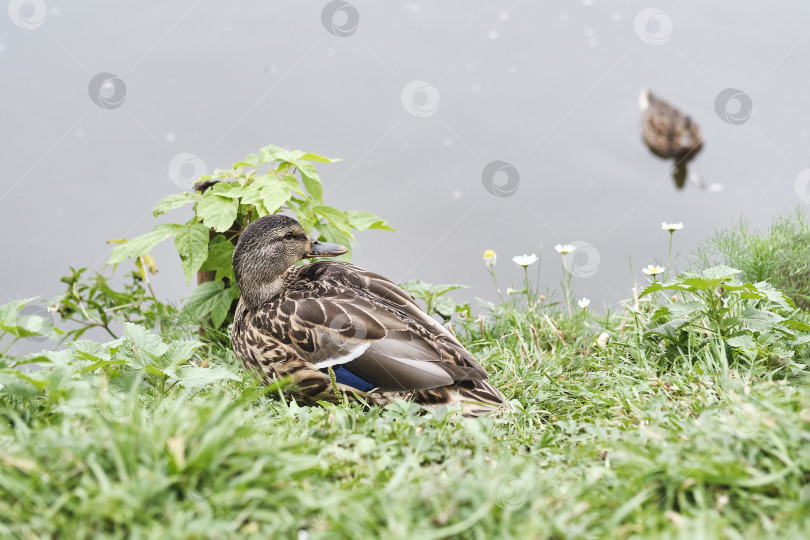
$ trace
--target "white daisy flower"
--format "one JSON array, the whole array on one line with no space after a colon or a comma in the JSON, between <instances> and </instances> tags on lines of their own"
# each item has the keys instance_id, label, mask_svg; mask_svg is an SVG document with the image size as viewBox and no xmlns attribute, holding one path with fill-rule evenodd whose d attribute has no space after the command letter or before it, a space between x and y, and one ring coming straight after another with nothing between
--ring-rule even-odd
<instances>
[{"instance_id":1,"label":"white daisy flower","mask_svg":"<svg viewBox=\"0 0 810 540\"><path fill-rule=\"evenodd\" d=\"M486 266L493 269L496 263L497 254L492 250L486 250L484 253L483 258Z\"/></svg>"},{"instance_id":2,"label":"white daisy flower","mask_svg":"<svg viewBox=\"0 0 810 540\"><path fill-rule=\"evenodd\" d=\"M511 259L517 264L524 267L527 267L536 262L537 262L538 258L536 254L516 256Z\"/></svg>"},{"instance_id":3,"label":"white daisy flower","mask_svg":"<svg viewBox=\"0 0 810 540\"><path fill-rule=\"evenodd\" d=\"M575 246L567 244L558 244L556 245L555 246L555 250L559 253L563 255L573 252L576 249Z\"/></svg>"},{"instance_id":4,"label":"white daisy flower","mask_svg":"<svg viewBox=\"0 0 810 540\"><path fill-rule=\"evenodd\" d=\"M671 232L682 229L683 227L683 223L668 223L662 222L661 227L663 230L667 230Z\"/></svg>"},{"instance_id":5,"label":"white daisy flower","mask_svg":"<svg viewBox=\"0 0 810 540\"><path fill-rule=\"evenodd\" d=\"M578 301L578 306L582 309L584 309L588 307L590 303L590 299L586 297L584 297Z\"/></svg>"},{"instance_id":6,"label":"white daisy flower","mask_svg":"<svg viewBox=\"0 0 810 540\"><path fill-rule=\"evenodd\" d=\"M667 267L653 265L649 265L641 270L644 273L651 276L655 276L664 273Z\"/></svg>"}]
</instances>

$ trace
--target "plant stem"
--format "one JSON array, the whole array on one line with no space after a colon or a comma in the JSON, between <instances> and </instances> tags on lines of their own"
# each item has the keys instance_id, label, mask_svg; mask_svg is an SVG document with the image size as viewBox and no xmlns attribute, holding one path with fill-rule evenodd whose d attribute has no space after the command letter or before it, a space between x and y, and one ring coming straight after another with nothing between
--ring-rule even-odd
<instances>
[{"instance_id":1,"label":"plant stem","mask_svg":"<svg viewBox=\"0 0 810 540\"><path fill-rule=\"evenodd\" d=\"M570 316L572 312L570 302L570 283L571 275L568 271L566 267L566 258L567 254L563 252L562 257L562 263L564 275L564 292L566 304L569 316Z\"/></svg>"},{"instance_id":2,"label":"plant stem","mask_svg":"<svg viewBox=\"0 0 810 540\"><path fill-rule=\"evenodd\" d=\"M663 282L666 282L668 274L670 268L671 256L671 252L674 233L674 230L670 230L670 235L668 251L668 256L663 279Z\"/></svg>"}]
</instances>

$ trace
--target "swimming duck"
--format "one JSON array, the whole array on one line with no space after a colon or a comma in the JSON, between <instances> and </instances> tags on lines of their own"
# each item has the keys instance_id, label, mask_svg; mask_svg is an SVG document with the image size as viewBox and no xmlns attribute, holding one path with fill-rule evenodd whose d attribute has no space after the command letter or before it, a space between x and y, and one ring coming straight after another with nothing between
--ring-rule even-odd
<instances>
[{"instance_id":1,"label":"swimming duck","mask_svg":"<svg viewBox=\"0 0 810 540\"><path fill-rule=\"evenodd\" d=\"M669 158L675 158L679 161L687 161L701 150L703 143L699 127L691 118L672 106L653 95L651 91L643 89L639 97L639 103L642 110L642 133L643 139L652 152L660 157Z\"/></svg>"},{"instance_id":2,"label":"swimming duck","mask_svg":"<svg viewBox=\"0 0 810 540\"><path fill-rule=\"evenodd\" d=\"M448 330L423 311L409 295L385 277L346 262L326 261L295 265L304 258L333 257L348 252L345 246L312 240L297 221L287 216L277 214L259 218L247 226L240 236L233 255L234 274L241 293L235 314L232 337L233 348L244 368L258 372L266 385L275 378L290 377L294 382L292 395L305 403L340 400L329 379L332 371L340 393L376 406L401 398L428 406L461 402L464 416L477 416L497 411L503 404L502 394L486 381L487 372Z\"/></svg>"}]
</instances>

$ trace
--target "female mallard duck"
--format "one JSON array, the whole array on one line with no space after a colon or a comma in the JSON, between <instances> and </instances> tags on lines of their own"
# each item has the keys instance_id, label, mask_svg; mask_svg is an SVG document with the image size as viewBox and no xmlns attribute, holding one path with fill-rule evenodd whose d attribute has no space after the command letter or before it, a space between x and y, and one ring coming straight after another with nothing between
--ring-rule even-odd
<instances>
[{"instance_id":1,"label":"female mallard duck","mask_svg":"<svg viewBox=\"0 0 810 540\"><path fill-rule=\"evenodd\" d=\"M503 402L502 394L486 381L487 372L445 328L419 308L413 299L388 279L348 263L327 261L295 266L302 258L338 256L347 252L344 246L311 240L296 220L282 215L269 215L252 222L241 234L233 255L234 274L241 293L234 320L232 341L234 350L245 369L258 371L266 385L274 378L289 377L294 381L293 395L307 403L314 403L321 400L335 402L338 398L330 382L329 367L333 370L339 391L347 396L360 398L370 404L384 404L398 398L409 399L424 405L462 403L465 416L477 416L498 410Z\"/></svg>"},{"instance_id":2,"label":"female mallard duck","mask_svg":"<svg viewBox=\"0 0 810 540\"><path fill-rule=\"evenodd\" d=\"M686 161L700 151L703 143L699 127L691 118L652 94L649 90L645 89L640 93L639 102L642 112L642 133L644 141L651 151L660 157L669 158L675 158L680 161Z\"/></svg>"}]
</instances>

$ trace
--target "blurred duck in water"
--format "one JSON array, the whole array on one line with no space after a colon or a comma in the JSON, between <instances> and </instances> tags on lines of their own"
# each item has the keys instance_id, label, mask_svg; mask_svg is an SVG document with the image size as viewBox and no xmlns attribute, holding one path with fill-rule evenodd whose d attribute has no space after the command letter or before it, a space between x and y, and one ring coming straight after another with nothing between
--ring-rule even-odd
<instances>
[{"instance_id":1,"label":"blurred duck in water","mask_svg":"<svg viewBox=\"0 0 810 540\"><path fill-rule=\"evenodd\" d=\"M664 159L675 158L675 165L673 171L673 177L678 188L683 188L687 177L686 164L702 149L703 143L699 127L691 118L674 107L663 101L647 89L643 89L639 97L639 104L642 111L642 132L643 140L653 154Z\"/></svg>"}]
</instances>

